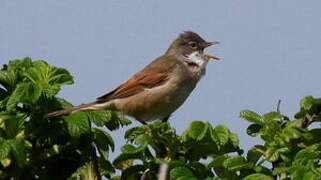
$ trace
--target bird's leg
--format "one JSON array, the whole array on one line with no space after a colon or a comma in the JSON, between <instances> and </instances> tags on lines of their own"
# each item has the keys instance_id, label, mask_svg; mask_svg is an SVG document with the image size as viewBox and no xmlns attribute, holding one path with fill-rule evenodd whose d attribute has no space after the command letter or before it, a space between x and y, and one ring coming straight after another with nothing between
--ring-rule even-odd
<instances>
[{"instance_id":1,"label":"bird's leg","mask_svg":"<svg viewBox=\"0 0 321 180\"><path fill-rule=\"evenodd\" d=\"M166 117L162 119L162 122L168 122L169 119L171 115L170 115L166 116Z\"/></svg>"}]
</instances>

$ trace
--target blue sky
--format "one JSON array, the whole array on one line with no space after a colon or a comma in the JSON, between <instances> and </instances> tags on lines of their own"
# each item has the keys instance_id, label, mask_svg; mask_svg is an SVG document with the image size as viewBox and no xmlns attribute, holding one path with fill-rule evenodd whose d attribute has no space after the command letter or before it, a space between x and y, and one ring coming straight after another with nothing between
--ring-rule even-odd
<instances>
[{"instance_id":1,"label":"blue sky","mask_svg":"<svg viewBox=\"0 0 321 180\"><path fill-rule=\"evenodd\" d=\"M321 96L320 80L321 54L321 1L317 0L304 1L300 0L270 0L266 1L252 0L229 0L219 1L211 0L193 1L179 0L175 1L171 0L154 1L150 0L97 0L93 1L83 0L2 0L0 10L0 64L5 63L9 60L28 56L34 59L42 59L56 66L66 68L74 75L75 85L64 87L59 95L74 104L78 104L90 101L111 90L154 59L162 54L179 33L185 30L195 31L209 41L221 41L220 45L208 48L206 52L215 54L224 60L220 62L213 62L208 65L207 74L202 80L184 105L172 115L170 122L180 133L187 127L189 123L194 120L208 121L213 125L224 124L239 135L242 148L246 149L259 141L249 137L245 133L248 123L238 118L239 112L244 109L250 109L262 113L268 112L276 109L278 99L282 99L281 112L291 116L298 110L298 102L305 95ZM113 133L115 141L118 146L123 144L124 128ZM131 127L140 124L135 122Z\"/></svg>"}]
</instances>

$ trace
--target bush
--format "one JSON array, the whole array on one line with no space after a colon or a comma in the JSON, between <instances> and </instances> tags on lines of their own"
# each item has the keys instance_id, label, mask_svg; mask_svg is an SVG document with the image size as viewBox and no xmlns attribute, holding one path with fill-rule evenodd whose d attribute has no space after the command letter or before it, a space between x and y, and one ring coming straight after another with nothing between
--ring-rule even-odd
<instances>
[{"instance_id":1,"label":"bush","mask_svg":"<svg viewBox=\"0 0 321 180\"><path fill-rule=\"evenodd\" d=\"M14 60L3 66L0 73L0 179L87 179L92 180L104 177L111 179L144 179L153 180L158 178L160 165L168 168L167 173L167 179L190 180L198 179L211 180L271 180L276 178L281 179L306 180L321 179L320 159L321 155L321 129L316 125L311 128L311 124L319 122L321 118L321 100L310 96L303 98L300 103L301 108L293 120L288 117L277 112L272 112L261 115L249 110L241 110L240 117L252 123L246 130L248 135L261 138L264 143L253 147L246 153L240 148L238 136L223 125L213 127L209 122L195 121L179 136L168 123L155 122L151 124L131 128L127 130L124 136L127 142L121 149L121 153L111 162L109 158L109 152L114 150L115 146L112 138L108 132L101 128L105 127L110 131L115 130L131 122L118 113L109 111L95 111L79 112L64 116L47 119L43 118L46 113L73 106L68 102L56 96L60 89L61 85L74 83L72 76L64 69L48 65L45 61L32 61L29 57L21 60Z\"/></svg>"}]
</instances>

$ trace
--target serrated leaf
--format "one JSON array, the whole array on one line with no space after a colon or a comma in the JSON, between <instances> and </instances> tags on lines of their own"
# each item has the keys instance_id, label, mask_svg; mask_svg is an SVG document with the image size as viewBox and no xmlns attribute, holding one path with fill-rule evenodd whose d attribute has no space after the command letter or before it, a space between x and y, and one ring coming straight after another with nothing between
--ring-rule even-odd
<instances>
[{"instance_id":1,"label":"serrated leaf","mask_svg":"<svg viewBox=\"0 0 321 180\"><path fill-rule=\"evenodd\" d=\"M7 157L9 154L11 150L11 147L9 143L4 139L0 137L0 160L1 160Z\"/></svg>"},{"instance_id":2,"label":"serrated leaf","mask_svg":"<svg viewBox=\"0 0 321 180\"><path fill-rule=\"evenodd\" d=\"M223 166L229 170L230 171L237 171L247 166L246 161L244 157L240 156L233 156L235 157L231 157L227 159L223 162Z\"/></svg>"},{"instance_id":3,"label":"serrated leaf","mask_svg":"<svg viewBox=\"0 0 321 180\"><path fill-rule=\"evenodd\" d=\"M267 113L263 115L262 114L262 118L266 121L269 121L282 118L283 117L285 117L283 115L277 112L271 112Z\"/></svg>"},{"instance_id":4,"label":"serrated leaf","mask_svg":"<svg viewBox=\"0 0 321 180\"><path fill-rule=\"evenodd\" d=\"M225 154L223 155L222 155L215 157L213 161L208 164L208 167L213 168L219 167L223 166L223 162L228 158L230 157L226 154Z\"/></svg>"},{"instance_id":5,"label":"serrated leaf","mask_svg":"<svg viewBox=\"0 0 321 180\"><path fill-rule=\"evenodd\" d=\"M136 150L138 149L136 147L130 144L125 144L125 145L121 147L122 154L123 153L129 154L136 153L138 152Z\"/></svg>"},{"instance_id":6,"label":"serrated leaf","mask_svg":"<svg viewBox=\"0 0 321 180\"><path fill-rule=\"evenodd\" d=\"M97 126L103 126L111 120L112 116L111 111L101 110L95 110L93 111L89 111L85 112L87 113L90 120L90 121L94 122Z\"/></svg>"},{"instance_id":7,"label":"serrated leaf","mask_svg":"<svg viewBox=\"0 0 321 180\"><path fill-rule=\"evenodd\" d=\"M134 178L134 176L140 177L141 176L141 172L144 172L146 168L147 167L145 167L142 165L133 165L135 166L131 166L127 168L123 171L122 170L121 178L124 179Z\"/></svg>"},{"instance_id":8,"label":"serrated leaf","mask_svg":"<svg viewBox=\"0 0 321 180\"><path fill-rule=\"evenodd\" d=\"M55 98L59 103L61 107L62 108L64 109L69 108L74 106L69 102L64 99L56 97Z\"/></svg>"},{"instance_id":9,"label":"serrated leaf","mask_svg":"<svg viewBox=\"0 0 321 180\"><path fill-rule=\"evenodd\" d=\"M115 173L115 170L113 166L110 162L111 161L101 158L98 159L99 167L99 171L101 175L109 175Z\"/></svg>"},{"instance_id":10,"label":"serrated leaf","mask_svg":"<svg viewBox=\"0 0 321 180\"><path fill-rule=\"evenodd\" d=\"M255 173L255 174L248 175L248 176L242 179L243 180L272 180L274 179L270 176L268 176L264 174L259 173Z\"/></svg>"},{"instance_id":11,"label":"serrated leaf","mask_svg":"<svg viewBox=\"0 0 321 180\"><path fill-rule=\"evenodd\" d=\"M275 175L287 172L291 169L288 167L280 167L278 168L274 168L272 173L274 174L272 175Z\"/></svg>"},{"instance_id":12,"label":"serrated leaf","mask_svg":"<svg viewBox=\"0 0 321 180\"><path fill-rule=\"evenodd\" d=\"M126 169L127 167L128 162L130 162L136 159L138 159L142 158L142 155L138 153L139 154L129 154L123 153L121 154L114 159L113 164L117 169ZM124 164L125 162L125 166Z\"/></svg>"},{"instance_id":13,"label":"serrated leaf","mask_svg":"<svg viewBox=\"0 0 321 180\"><path fill-rule=\"evenodd\" d=\"M131 123L131 121L127 120L123 115L119 113L114 111L110 111L111 115L111 120L107 123L105 125L108 129L112 131L115 130L116 130L121 126L127 125Z\"/></svg>"},{"instance_id":14,"label":"serrated leaf","mask_svg":"<svg viewBox=\"0 0 321 180\"><path fill-rule=\"evenodd\" d=\"M264 156L265 156L266 160L271 161L269 162L274 162L278 160L279 158L281 153L285 153L289 151L290 150L286 147L282 148L280 148L273 147L268 149L267 150Z\"/></svg>"},{"instance_id":15,"label":"serrated leaf","mask_svg":"<svg viewBox=\"0 0 321 180\"><path fill-rule=\"evenodd\" d=\"M14 90L7 103L7 110L13 110L15 107L19 102L28 104L33 103L36 101L37 101L41 94L41 88L38 84L34 84L29 82L30 83L22 83L18 84L15 90Z\"/></svg>"},{"instance_id":16,"label":"serrated leaf","mask_svg":"<svg viewBox=\"0 0 321 180\"><path fill-rule=\"evenodd\" d=\"M176 180L198 180L198 178L189 176L182 176L184 177L180 177Z\"/></svg>"},{"instance_id":17,"label":"serrated leaf","mask_svg":"<svg viewBox=\"0 0 321 180\"><path fill-rule=\"evenodd\" d=\"M239 146L239 139L237 135L238 134L233 133L230 133L229 138L230 141L233 147L236 148Z\"/></svg>"},{"instance_id":18,"label":"serrated leaf","mask_svg":"<svg viewBox=\"0 0 321 180\"><path fill-rule=\"evenodd\" d=\"M102 146L108 145L111 149L113 151L114 151L115 145L111 135L105 131L101 129L95 128L92 129L92 130L95 134L95 140L97 140L98 144Z\"/></svg>"},{"instance_id":19,"label":"serrated leaf","mask_svg":"<svg viewBox=\"0 0 321 180\"><path fill-rule=\"evenodd\" d=\"M11 151L13 155L15 162L19 167L23 167L25 165L26 161L26 155L25 146L23 142L19 140L10 140L8 141L11 147Z\"/></svg>"},{"instance_id":20,"label":"serrated leaf","mask_svg":"<svg viewBox=\"0 0 321 180\"><path fill-rule=\"evenodd\" d=\"M47 97L50 98L57 94L60 89L60 86L64 84L71 84L73 83L73 79L69 72L64 69L55 67L53 66L49 66L46 62L40 60L36 61L35 61L31 64L34 65L23 74L32 82L40 85L42 89L42 93Z\"/></svg>"},{"instance_id":21,"label":"serrated leaf","mask_svg":"<svg viewBox=\"0 0 321 180\"><path fill-rule=\"evenodd\" d=\"M89 162L87 163L76 170L76 172L72 174L72 177L79 179L78 178L85 180L96 180L97 176L95 172L93 163L91 162Z\"/></svg>"},{"instance_id":22,"label":"serrated leaf","mask_svg":"<svg viewBox=\"0 0 321 180\"><path fill-rule=\"evenodd\" d=\"M78 112L65 116L63 116L64 121L66 122L69 134L73 137L78 137L83 134L87 134L91 131L90 130L89 122L85 113L83 112Z\"/></svg>"},{"instance_id":23,"label":"serrated leaf","mask_svg":"<svg viewBox=\"0 0 321 180\"><path fill-rule=\"evenodd\" d=\"M302 180L320 180L321 179L320 174L320 172L318 175L314 173L311 171L306 173L305 173Z\"/></svg>"},{"instance_id":24,"label":"serrated leaf","mask_svg":"<svg viewBox=\"0 0 321 180\"><path fill-rule=\"evenodd\" d=\"M135 127L128 129L125 133L125 137L124 135L125 139L126 139L130 141L134 140L137 136L145 133L147 129L146 128L145 126L137 126L139 127Z\"/></svg>"},{"instance_id":25,"label":"serrated leaf","mask_svg":"<svg viewBox=\"0 0 321 180\"><path fill-rule=\"evenodd\" d=\"M2 116L0 116L4 120L5 124L5 132L7 137L10 138L16 138L19 134L23 132L24 129L25 117L23 114L5 114L7 115L2 114Z\"/></svg>"},{"instance_id":26,"label":"serrated leaf","mask_svg":"<svg viewBox=\"0 0 321 180\"><path fill-rule=\"evenodd\" d=\"M283 135L290 139L297 139L302 137L303 136L303 132L302 134L298 129L290 127L286 127L288 128L284 128L282 132L283 132Z\"/></svg>"},{"instance_id":27,"label":"serrated leaf","mask_svg":"<svg viewBox=\"0 0 321 180\"><path fill-rule=\"evenodd\" d=\"M302 100L301 98L300 105L301 107L306 110L310 110L310 109L313 105L314 98L311 96L308 96L304 97Z\"/></svg>"},{"instance_id":28,"label":"serrated leaf","mask_svg":"<svg viewBox=\"0 0 321 180\"><path fill-rule=\"evenodd\" d=\"M114 142L110 134L109 135L106 131L96 128L92 128L92 132L94 133L94 141L96 145L101 152L101 153L107 161L108 157L109 156L105 156L108 154L109 147L113 152L115 147Z\"/></svg>"},{"instance_id":29,"label":"serrated leaf","mask_svg":"<svg viewBox=\"0 0 321 180\"><path fill-rule=\"evenodd\" d=\"M319 161L319 156L321 155L320 151L316 151L308 149L304 149L300 151L296 154L296 155L294 159L295 159L293 163L295 165L300 165L304 166L308 164L309 161L315 162Z\"/></svg>"},{"instance_id":30,"label":"serrated leaf","mask_svg":"<svg viewBox=\"0 0 321 180\"><path fill-rule=\"evenodd\" d=\"M223 146L227 143L229 139L230 133L229 129L225 126L223 125L219 125L215 127L211 132L211 136L213 141L218 144L218 145Z\"/></svg>"},{"instance_id":31,"label":"serrated leaf","mask_svg":"<svg viewBox=\"0 0 321 180\"><path fill-rule=\"evenodd\" d=\"M255 165L262 155L262 154L253 150L249 150L247 154L247 161L251 163L253 164L251 165Z\"/></svg>"},{"instance_id":32,"label":"serrated leaf","mask_svg":"<svg viewBox=\"0 0 321 180\"><path fill-rule=\"evenodd\" d=\"M14 89L17 83L17 77L15 73L10 71L1 70L0 73L0 85L2 85L8 92L12 92Z\"/></svg>"},{"instance_id":33,"label":"serrated leaf","mask_svg":"<svg viewBox=\"0 0 321 180\"><path fill-rule=\"evenodd\" d=\"M7 69L9 71L23 71L27 69L32 66L32 61L30 57L26 57L24 58L20 60L21 59L10 60L8 64Z\"/></svg>"},{"instance_id":34,"label":"serrated leaf","mask_svg":"<svg viewBox=\"0 0 321 180\"><path fill-rule=\"evenodd\" d=\"M181 177L185 177L188 176L192 177L194 176L193 172L189 169L185 167L177 167L173 169L170 172L170 180L175 180Z\"/></svg>"},{"instance_id":35,"label":"serrated leaf","mask_svg":"<svg viewBox=\"0 0 321 180\"><path fill-rule=\"evenodd\" d=\"M193 121L190 125L188 129L189 135L192 139L194 139L198 141L202 140L205 136L208 130L208 125L205 123L201 121Z\"/></svg>"},{"instance_id":36,"label":"serrated leaf","mask_svg":"<svg viewBox=\"0 0 321 180\"><path fill-rule=\"evenodd\" d=\"M239 118L242 118L250 122L261 125L264 125L264 121L260 115L250 110L245 110L241 111L239 116L241 117Z\"/></svg>"}]
</instances>

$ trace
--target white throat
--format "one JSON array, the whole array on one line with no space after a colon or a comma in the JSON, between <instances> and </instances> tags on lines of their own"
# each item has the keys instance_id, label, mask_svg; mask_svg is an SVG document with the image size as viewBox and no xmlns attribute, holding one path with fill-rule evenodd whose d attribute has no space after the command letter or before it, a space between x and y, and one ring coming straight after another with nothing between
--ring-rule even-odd
<instances>
[{"instance_id":1,"label":"white throat","mask_svg":"<svg viewBox=\"0 0 321 180\"><path fill-rule=\"evenodd\" d=\"M196 51L197 52L194 52L187 56L185 56L185 62L186 60L188 65L189 63L187 62L193 63L198 66L196 69L194 69L199 76L200 77L204 76L206 72L206 66L208 62L208 60L203 57L202 54Z\"/></svg>"},{"instance_id":2,"label":"white throat","mask_svg":"<svg viewBox=\"0 0 321 180\"><path fill-rule=\"evenodd\" d=\"M194 52L187 56L186 59L196 64L201 68L199 69L205 69L208 62L208 60L204 59L200 53L196 51L197 52Z\"/></svg>"}]
</instances>

